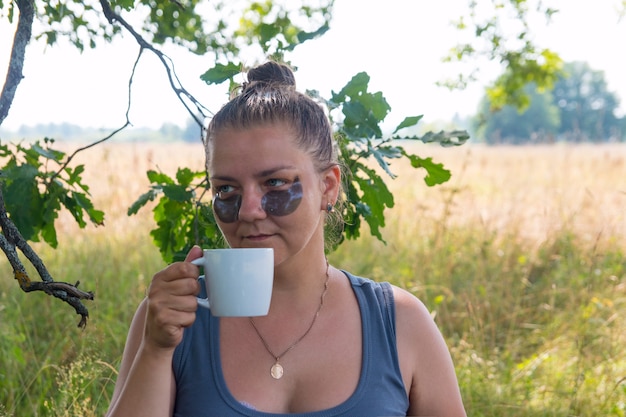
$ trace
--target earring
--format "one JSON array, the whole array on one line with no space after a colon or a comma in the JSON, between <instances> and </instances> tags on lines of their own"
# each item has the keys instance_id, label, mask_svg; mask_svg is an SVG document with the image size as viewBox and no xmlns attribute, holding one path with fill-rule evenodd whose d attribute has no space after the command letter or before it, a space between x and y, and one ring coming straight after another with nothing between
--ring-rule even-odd
<instances>
[{"instance_id":1,"label":"earring","mask_svg":"<svg viewBox=\"0 0 626 417\"><path fill-rule=\"evenodd\" d=\"M332 204L331 203L327 203L326 210L329 214L330 213L334 211L334 208Z\"/></svg>"}]
</instances>

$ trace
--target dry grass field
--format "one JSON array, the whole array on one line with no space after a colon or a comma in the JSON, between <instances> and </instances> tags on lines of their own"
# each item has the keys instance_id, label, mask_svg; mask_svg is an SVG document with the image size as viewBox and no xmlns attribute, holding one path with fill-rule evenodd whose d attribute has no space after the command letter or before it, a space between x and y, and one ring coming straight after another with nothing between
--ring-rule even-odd
<instances>
[{"instance_id":1,"label":"dry grass field","mask_svg":"<svg viewBox=\"0 0 626 417\"><path fill-rule=\"evenodd\" d=\"M451 181L429 189L423 182L423 173L398 160L390 168L399 178L388 182L397 203L387 216L383 245L364 231L360 240L346 242L330 257L333 264L359 274L396 283L418 295L430 309L451 348L469 416L626 416L626 403L626 249L626 144L522 147L488 147L470 144L453 148L408 143L406 149L423 157L430 156L453 172ZM204 164L203 146L178 143L164 145L110 143L79 153L73 163L86 165L84 177L96 207L106 212L106 227L80 229L66 213L58 222L59 248L55 251L41 244L35 245L57 279L73 282L79 278L82 288L96 291L96 301L88 303L91 317L86 331L78 332L71 308L44 295L21 293L3 260L0 265L0 370L0 416L102 416L110 398L128 324L152 274L164 265L148 233L153 227L152 213L146 208L129 218L125 211L149 186L145 171L155 169L172 176L179 166L202 171ZM68 144L59 146L68 152L74 149Z\"/></svg>"},{"instance_id":2,"label":"dry grass field","mask_svg":"<svg viewBox=\"0 0 626 417\"><path fill-rule=\"evenodd\" d=\"M405 222L417 221L416 216L424 216L437 220L444 218L455 224L481 224L487 230L514 232L521 238L539 242L562 228L572 229L591 241L611 241L624 243L626 239L626 145L565 145L522 147L491 147L468 145L455 148L443 148L434 145L408 144L406 148L423 157L431 156L452 172L452 179L442 186L426 187L422 180L422 174L401 161L390 168L399 178L388 182L396 198L396 207L389 215L402 220L402 230L410 231ZM176 168L185 166L197 170L204 169L204 155L201 145L176 143L167 145L133 144L106 144L79 154L74 161L86 165L85 182L90 185L95 205L107 212L107 232L130 230L128 226L143 222L147 216L127 219L126 210L139 195L147 190L148 182L145 173L148 169L157 169L174 176ZM73 224L63 226L73 228Z\"/></svg>"},{"instance_id":3,"label":"dry grass field","mask_svg":"<svg viewBox=\"0 0 626 417\"><path fill-rule=\"evenodd\" d=\"M452 172L452 179L440 187L424 188L419 180L413 180L410 189L402 179L393 185L398 195L399 212L409 218L416 208L425 209L434 219L448 217L449 221L460 225L479 224L489 231L514 235L532 242L540 243L562 229L570 229L590 240L626 242L626 145L595 146L591 145L568 146L488 147L470 145L457 148L422 147L416 146L416 154L432 155L434 160L441 162ZM399 171L404 179L412 174L402 167Z\"/></svg>"}]
</instances>

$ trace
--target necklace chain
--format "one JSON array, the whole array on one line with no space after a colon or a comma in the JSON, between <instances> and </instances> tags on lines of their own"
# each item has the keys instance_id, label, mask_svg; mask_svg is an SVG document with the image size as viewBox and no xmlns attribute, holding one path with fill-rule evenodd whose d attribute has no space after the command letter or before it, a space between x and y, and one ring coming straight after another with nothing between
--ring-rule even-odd
<instances>
[{"instance_id":1,"label":"necklace chain","mask_svg":"<svg viewBox=\"0 0 626 417\"><path fill-rule=\"evenodd\" d=\"M281 354L277 355L273 352L266 341L261 334L255 323L253 318L249 316L249 320L256 333L267 351L275 360L275 362L271 368L270 375L275 379L280 379L283 375L284 370L282 365L279 362L281 358L297 346L311 331L319 315L324 304L324 299L329 286L329 264L327 259L326 261L326 279L323 291L320 298L320 304L309 326L305 332L286 349Z\"/></svg>"}]
</instances>

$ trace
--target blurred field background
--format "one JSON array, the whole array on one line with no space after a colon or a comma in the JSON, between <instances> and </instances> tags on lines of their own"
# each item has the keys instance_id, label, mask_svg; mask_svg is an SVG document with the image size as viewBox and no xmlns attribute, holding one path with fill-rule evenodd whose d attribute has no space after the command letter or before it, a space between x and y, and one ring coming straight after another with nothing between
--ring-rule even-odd
<instances>
[{"instance_id":1,"label":"blurred field background","mask_svg":"<svg viewBox=\"0 0 626 417\"><path fill-rule=\"evenodd\" d=\"M422 182L423 173L399 162L390 168L400 177L388 181L397 201L383 232L387 245L374 240L364 229L361 240L347 242L330 257L333 264L356 274L389 281L409 289L427 304L450 346L469 416L626 416L626 158L626 145L561 145L526 147L486 147L472 144L453 149L407 143L407 148L422 156L431 156L452 171L452 181L430 189ZM69 306L41 293L23 294L4 259L0 265L0 416L101 416L107 410L129 323L153 273L165 266L148 233L153 227L152 214L148 209L128 218L125 210L148 186L145 171L158 168L172 176L179 165L202 170L205 160L201 145L178 144L104 144L80 154L74 162L86 165L85 182L90 185L96 207L107 212L105 227L80 230L67 215L59 220L59 249L35 245L56 280L71 282L80 280L82 289L95 291L95 301L86 303L91 315L86 330L76 328L79 318Z\"/></svg>"}]
</instances>

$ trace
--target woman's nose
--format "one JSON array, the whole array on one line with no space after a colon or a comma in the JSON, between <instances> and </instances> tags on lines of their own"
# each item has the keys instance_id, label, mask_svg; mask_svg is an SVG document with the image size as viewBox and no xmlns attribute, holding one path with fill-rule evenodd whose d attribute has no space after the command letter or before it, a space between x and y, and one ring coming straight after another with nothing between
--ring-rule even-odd
<instances>
[{"instance_id":1,"label":"woman's nose","mask_svg":"<svg viewBox=\"0 0 626 417\"><path fill-rule=\"evenodd\" d=\"M241 205L239 211L239 217L238 215L240 221L251 221L267 217L267 213L263 210L262 206L262 202L263 194L256 190L248 190L243 193L241 201Z\"/></svg>"}]
</instances>

